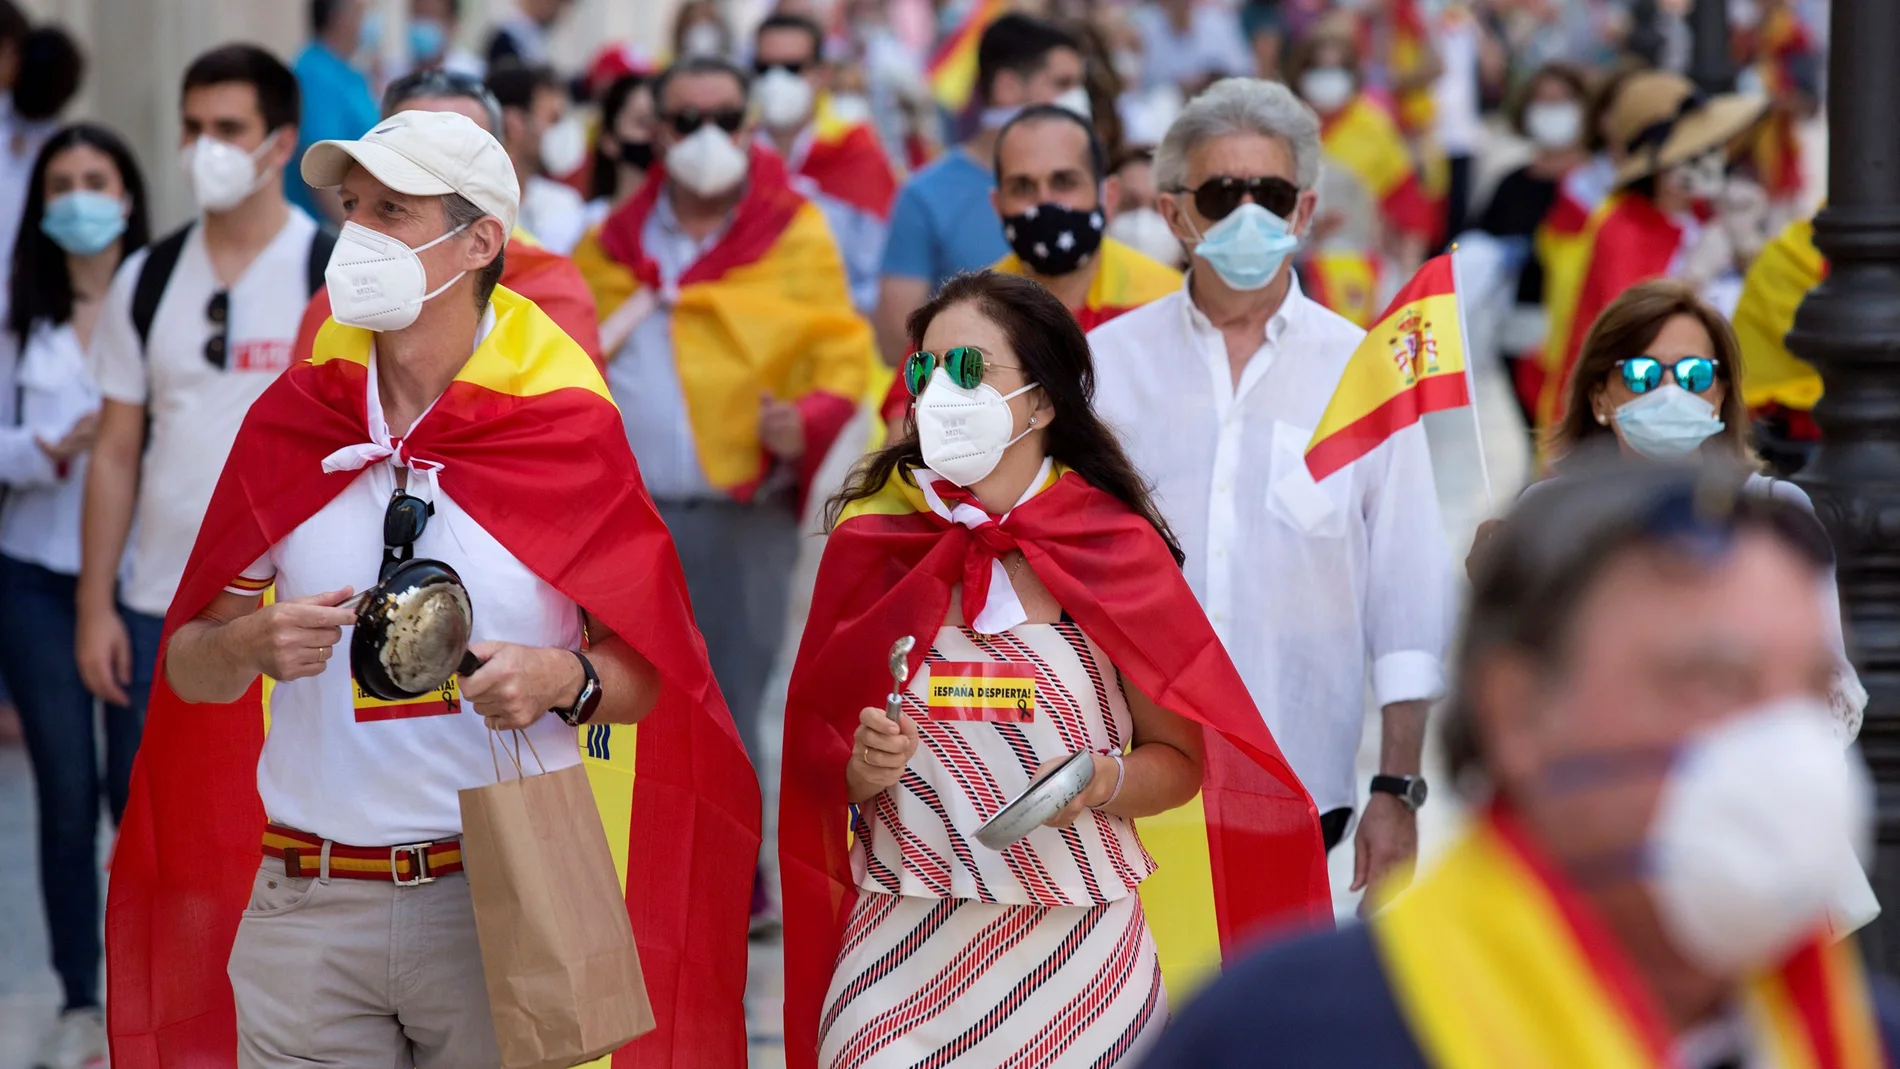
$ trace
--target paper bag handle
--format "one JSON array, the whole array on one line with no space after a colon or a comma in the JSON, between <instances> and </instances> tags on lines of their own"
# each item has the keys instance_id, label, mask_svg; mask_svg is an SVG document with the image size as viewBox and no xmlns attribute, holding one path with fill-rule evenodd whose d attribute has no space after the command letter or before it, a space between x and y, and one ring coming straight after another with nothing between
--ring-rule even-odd
<instances>
[{"instance_id":1,"label":"paper bag handle","mask_svg":"<svg viewBox=\"0 0 1900 1069\"><path fill-rule=\"evenodd\" d=\"M540 758L530 738L520 729L511 729L510 733L513 737L513 748L511 753L506 746L501 749L500 753L507 753L516 772L516 778L525 778L526 774L521 762L520 755L521 743L525 740L534 761L540 770L540 774L544 774L548 771ZM491 760L494 764L495 775L499 783L503 778L501 772L495 741L499 733L491 730L490 737Z\"/></svg>"}]
</instances>

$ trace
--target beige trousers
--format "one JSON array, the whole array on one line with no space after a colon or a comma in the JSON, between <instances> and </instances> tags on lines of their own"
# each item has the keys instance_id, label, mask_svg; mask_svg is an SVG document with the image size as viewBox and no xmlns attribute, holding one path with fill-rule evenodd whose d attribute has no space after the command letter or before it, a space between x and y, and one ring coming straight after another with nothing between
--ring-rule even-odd
<instances>
[{"instance_id":1,"label":"beige trousers","mask_svg":"<svg viewBox=\"0 0 1900 1069\"><path fill-rule=\"evenodd\" d=\"M235 996L240 1069L285 1069L318 1065L373 1069L486 1069L499 1063L467 881L459 872L423 885L403 888L387 881L285 877L281 859L263 859L227 965Z\"/></svg>"}]
</instances>

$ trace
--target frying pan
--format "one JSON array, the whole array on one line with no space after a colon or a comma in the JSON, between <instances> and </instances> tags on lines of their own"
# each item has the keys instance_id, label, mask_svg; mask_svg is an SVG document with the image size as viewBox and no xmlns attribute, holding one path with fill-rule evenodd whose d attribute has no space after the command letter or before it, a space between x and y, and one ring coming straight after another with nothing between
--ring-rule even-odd
<instances>
[{"instance_id":1,"label":"frying pan","mask_svg":"<svg viewBox=\"0 0 1900 1069\"><path fill-rule=\"evenodd\" d=\"M411 699L437 691L453 674L473 674L483 663L466 649L472 630L472 607L465 587L454 569L440 560L416 558L400 562L377 584L357 599L356 622L351 643L351 665L354 678L366 693L385 701Z\"/></svg>"},{"instance_id":2,"label":"frying pan","mask_svg":"<svg viewBox=\"0 0 1900 1069\"><path fill-rule=\"evenodd\" d=\"M1090 751L1082 751L1040 776L1022 793L976 831L975 836L980 843L992 850L1001 851L1030 834L1059 812L1087 788L1093 776L1094 764Z\"/></svg>"}]
</instances>

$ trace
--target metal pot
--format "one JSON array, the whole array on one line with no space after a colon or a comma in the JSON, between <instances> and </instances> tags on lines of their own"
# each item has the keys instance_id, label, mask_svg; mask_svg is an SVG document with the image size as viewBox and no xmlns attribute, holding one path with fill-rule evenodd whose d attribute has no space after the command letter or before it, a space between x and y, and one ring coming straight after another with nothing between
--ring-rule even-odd
<instances>
[{"instance_id":1,"label":"metal pot","mask_svg":"<svg viewBox=\"0 0 1900 1069\"><path fill-rule=\"evenodd\" d=\"M357 684L372 697L388 701L416 698L438 690L453 674L473 674L483 663L466 649L472 630L472 607L465 587L453 567L435 559L417 558L401 562L359 599L351 649L351 668Z\"/></svg>"},{"instance_id":2,"label":"metal pot","mask_svg":"<svg viewBox=\"0 0 1900 1069\"><path fill-rule=\"evenodd\" d=\"M1083 750L1046 772L976 831L975 836L982 845L1000 852L1034 832L1086 790L1093 776L1094 765L1091 753Z\"/></svg>"}]
</instances>

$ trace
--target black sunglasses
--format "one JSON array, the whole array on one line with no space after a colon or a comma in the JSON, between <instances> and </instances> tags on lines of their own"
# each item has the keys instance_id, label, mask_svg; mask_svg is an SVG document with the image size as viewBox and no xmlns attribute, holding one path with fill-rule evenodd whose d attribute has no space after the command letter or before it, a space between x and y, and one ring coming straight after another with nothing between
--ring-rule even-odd
<instances>
[{"instance_id":1,"label":"black sunglasses","mask_svg":"<svg viewBox=\"0 0 1900 1069\"><path fill-rule=\"evenodd\" d=\"M221 370L226 369L228 360L229 298L228 291L219 291L211 297L206 309L206 318L216 328L205 344L203 354L208 363Z\"/></svg>"},{"instance_id":2,"label":"black sunglasses","mask_svg":"<svg viewBox=\"0 0 1900 1069\"><path fill-rule=\"evenodd\" d=\"M692 108L662 116L662 121L669 124L677 135L682 138L690 136L709 121L728 134L736 133L744 124L746 112L742 109L722 109L710 112L701 112Z\"/></svg>"},{"instance_id":3,"label":"black sunglasses","mask_svg":"<svg viewBox=\"0 0 1900 1069\"><path fill-rule=\"evenodd\" d=\"M755 62L754 69L756 74L762 76L775 68L782 69L795 76L803 75L813 64L805 61L791 62L786 61L768 62L760 60Z\"/></svg>"},{"instance_id":4,"label":"black sunglasses","mask_svg":"<svg viewBox=\"0 0 1900 1069\"><path fill-rule=\"evenodd\" d=\"M1237 209L1246 197L1271 213L1284 219L1290 218L1297 205L1300 190L1295 184L1277 176L1265 176L1245 178L1218 175L1209 178L1195 189L1178 188L1174 193L1190 193L1197 211L1207 220L1216 221L1223 219Z\"/></svg>"},{"instance_id":5,"label":"black sunglasses","mask_svg":"<svg viewBox=\"0 0 1900 1069\"><path fill-rule=\"evenodd\" d=\"M414 544L426 528L428 521L434 510L432 504L399 488L393 494L387 507L383 521L383 539L385 547L379 578L387 578L396 567L414 557Z\"/></svg>"}]
</instances>

